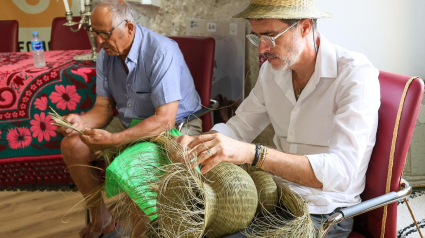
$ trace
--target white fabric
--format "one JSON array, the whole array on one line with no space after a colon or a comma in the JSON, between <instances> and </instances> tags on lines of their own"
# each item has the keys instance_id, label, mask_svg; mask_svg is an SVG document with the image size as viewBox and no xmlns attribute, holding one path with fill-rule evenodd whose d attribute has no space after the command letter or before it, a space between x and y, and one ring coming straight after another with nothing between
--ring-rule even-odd
<instances>
[{"instance_id":1,"label":"white fabric","mask_svg":"<svg viewBox=\"0 0 425 238\"><path fill-rule=\"evenodd\" d=\"M314 72L297 102L295 98L292 82L292 70L275 71L267 61L261 68L258 80L250 94L239 107L235 115L225 124L217 124L212 129L235 139L251 142L262 130L271 123L275 131L274 142L278 150L291 154L306 155L318 180L323 183L323 189L314 189L286 181L278 177L276 181L288 183L292 189L303 197L309 205L310 213L315 214L327 214L339 207L347 207L361 202L359 195L364 190L365 180L365 174L375 140L380 102L380 88L378 78L379 71L371 65L364 55L348 51L338 46L331 44L322 36Z\"/></svg>"}]
</instances>

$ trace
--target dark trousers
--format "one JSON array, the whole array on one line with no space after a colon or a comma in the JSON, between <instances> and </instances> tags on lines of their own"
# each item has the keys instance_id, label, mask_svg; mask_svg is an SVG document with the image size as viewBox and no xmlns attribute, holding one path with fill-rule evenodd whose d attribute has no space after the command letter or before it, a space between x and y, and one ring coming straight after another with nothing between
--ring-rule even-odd
<instances>
[{"instance_id":1,"label":"dark trousers","mask_svg":"<svg viewBox=\"0 0 425 238\"><path fill-rule=\"evenodd\" d=\"M345 220L334 226L330 231L327 236L327 238L347 238L350 233L352 229L354 220L355 219L352 218ZM321 225L331 214L310 214L310 216L317 230L319 229ZM256 224L252 224L251 226L244 230L234 234L223 237L226 238L246 238L247 236L243 234L249 234L254 229L255 225ZM288 216L283 210L279 209L277 212L278 215L282 217L288 217ZM260 216L259 220L263 220Z\"/></svg>"}]
</instances>

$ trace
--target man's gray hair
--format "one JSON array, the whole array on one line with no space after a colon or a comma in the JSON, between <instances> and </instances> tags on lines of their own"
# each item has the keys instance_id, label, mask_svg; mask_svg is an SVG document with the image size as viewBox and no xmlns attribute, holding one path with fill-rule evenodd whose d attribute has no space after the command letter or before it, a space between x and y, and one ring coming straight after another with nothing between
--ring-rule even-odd
<instances>
[{"instance_id":1,"label":"man's gray hair","mask_svg":"<svg viewBox=\"0 0 425 238\"><path fill-rule=\"evenodd\" d=\"M113 0L96 0L93 2L92 9L93 13L98 7L106 6L111 10L112 25L115 27L120 23L125 20L129 21L130 22L134 22L134 11L128 2L124 0L125 1ZM126 24L121 24L118 28L122 28Z\"/></svg>"}]
</instances>

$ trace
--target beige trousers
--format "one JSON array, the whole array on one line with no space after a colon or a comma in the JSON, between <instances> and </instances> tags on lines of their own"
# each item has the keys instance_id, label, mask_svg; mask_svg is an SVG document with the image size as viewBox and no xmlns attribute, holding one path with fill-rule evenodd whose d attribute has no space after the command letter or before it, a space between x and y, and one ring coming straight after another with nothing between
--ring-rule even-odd
<instances>
[{"instance_id":1,"label":"beige trousers","mask_svg":"<svg viewBox=\"0 0 425 238\"><path fill-rule=\"evenodd\" d=\"M202 121L199 119L194 119L194 120L187 122L189 123L184 124L180 132L184 135L200 135L202 132ZM112 121L106 126L105 130L111 133L115 133L123 131L127 129L121 122L118 117L114 117Z\"/></svg>"}]
</instances>

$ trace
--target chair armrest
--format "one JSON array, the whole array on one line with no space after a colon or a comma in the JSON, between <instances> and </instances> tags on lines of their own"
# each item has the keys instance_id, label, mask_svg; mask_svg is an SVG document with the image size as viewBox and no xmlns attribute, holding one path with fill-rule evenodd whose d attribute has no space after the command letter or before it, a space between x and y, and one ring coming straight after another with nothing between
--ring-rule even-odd
<instances>
[{"instance_id":1,"label":"chair armrest","mask_svg":"<svg viewBox=\"0 0 425 238\"><path fill-rule=\"evenodd\" d=\"M218 101L214 100L215 99L210 99L210 103L208 106L204 107L201 109L180 120L176 121L175 124L176 125L178 130L180 131L184 124L187 123L192 120L200 117L208 113L213 110L217 109L219 105Z\"/></svg>"},{"instance_id":2,"label":"chair armrest","mask_svg":"<svg viewBox=\"0 0 425 238\"><path fill-rule=\"evenodd\" d=\"M331 228L336 224L342 221L361 214L375 209L403 199L409 196L412 192L412 188L410 184L405 180L401 178L400 188L398 192L391 192L369 200L360 203L356 205L338 210L325 221L322 225L323 230L321 232L318 237L326 237Z\"/></svg>"}]
</instances>

